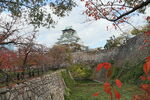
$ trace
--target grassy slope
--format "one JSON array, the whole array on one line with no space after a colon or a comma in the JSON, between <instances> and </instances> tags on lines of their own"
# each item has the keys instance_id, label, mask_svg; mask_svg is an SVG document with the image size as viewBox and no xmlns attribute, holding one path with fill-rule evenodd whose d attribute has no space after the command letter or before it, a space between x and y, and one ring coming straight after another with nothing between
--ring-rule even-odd
<instances>
[{"instance_id":1,"label":"grassy slope","mask_svg":"<svg viewBox=\"0 0 150 100\"><path fill-rule=\"evenodd\" d=\"M82 82L78 83L72 88L71 96L70 94L66 99L67 100L109 100L109 96L105 93L103 91L103 86L97 83L92 82L94 83L89 82L91 83L80 83ZM139 88L134 85L123 85L122 89L120 90L121 89L117 89L120 91L121 95L122 95L121 100L132 100L133 95L138 94L142 92ZM100 92L100 95L97 97L92 96L93 92L94 93L96 92Z\"/></svg>"}]
</instances>

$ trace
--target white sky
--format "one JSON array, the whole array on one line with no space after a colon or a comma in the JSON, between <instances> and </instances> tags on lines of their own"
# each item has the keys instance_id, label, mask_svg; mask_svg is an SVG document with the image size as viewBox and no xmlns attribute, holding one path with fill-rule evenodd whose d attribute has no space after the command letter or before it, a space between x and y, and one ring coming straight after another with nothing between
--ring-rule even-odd
<instances>
[{"instance_id":1,"label":"white sky","mask_svg":"<svg viewBox=\"0 0 150 100\"><path fill-rule=\"evenodd\" d=\"M67 16L58 20L58 24L54 27L56 28L45 29L47 28L40 28L39 31L39 36L37 40L38 42L46 45L50 47L55 44L55 43L62 33L61 30L62 30L69 26L73 26L71 27L76 30L78 35L81 39L84 45L91 47L89 48L103 47L105 44L107 39L109 39L109 37L113 35L118 36L121 32L117 30L112 29L112 27L108 32L106 29L107 26L111 26L111 23L105 20L102 20L90 22L85 22L86 18L86 16L82 14L82 13L85 8L84 9L84 4L78 0L76 0L78 5L77 7L73 8L73 9L69 15L70 16ZM138 27L143 25L145 21L143 17L146 16L142 14L138 15L140 16L134 16L130 21L132 24ZM127 25L123 25L122 28L124 31L128 31L131 27L132 26ZM146 15L147 15L150 16L150 9L148 10L147 8L146 13Z\"/></svg>"}]
</instances>

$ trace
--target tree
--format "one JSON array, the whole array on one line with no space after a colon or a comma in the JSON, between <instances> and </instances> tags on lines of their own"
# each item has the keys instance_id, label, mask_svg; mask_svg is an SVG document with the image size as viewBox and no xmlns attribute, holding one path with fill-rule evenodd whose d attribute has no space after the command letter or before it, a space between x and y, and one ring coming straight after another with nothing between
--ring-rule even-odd
<instances>
[{"instance_id":1,"label":"tree","mask_svg":"<svg viewBox=\"0 0 150 100\"><path fill-rule=\"evenodd\" d=\"M7 71L11 71L11 69L14 70L16 66L15 67L15 62L17 57L15 52L8 49L4 47L0 47L0 76L1 74L0 82L4 82L8 81L9 75L5 72Z\"/></svg>"},{"instance_id":2,"label":"tree","mask_svg":"<svg viewBox=\"0 0 150 100\"><path fill-rule=\"evenodd\" d=\"M66 46L62 45L54 45L56 46L52 46L54 47L50 49L47 54L48 55L50 60L49 61L53 69L54 68L68 67L66 66L72 62L70 53L70 49Z\"/></svg>"},{"instance_id":3,"label":"tree","mask_svg":"<svg viewBox=\"0 0 150 100\"><path fill-rule=\"evenodd\" d=\"M25 21L20 18L8 16L0 16L0 47L1 45L16 44L14 45L23 44L20 42L24 42L23 40L26 38L31 36L33 32L34 33L38 31L34 28L29 28L32 26L28 26L26 25L27 23Z\"/></svg>"},{"instance_id":4,"label":"tree","mask_svg":"<svg viewBox=\"0 0 150 100\"><path fill-rule=\"evenodd\" d=\"M35 50L35 45L36 45L34 41L36 40L33 40L37 37L36 36L34 32L32 35L22 40L23 41L19 44L18 49L19 55L22 59L22 65L21 65L23 70L25 70L26 67L27 69L27 64L28 58L32 51L33 53L36 49Z\"/></svg>"},{"instance_id":5,"label":"tree","mask_svg":"<svg viewBox=\"0 0 150 100\"><path fill-rule=\"evenodd\" d=\"M86 14L90 17L94 18L95 20L104 19L105 19L114 23L113 25L116 27L119 23L124 23L122 22L130 23L126 21L128 20L126 19L128 19L132 16L131 13L136 12L134 11L140 10L147 6L150 2L150 0L109 0L105 2L104 0L82 0L80 1L84 1L86 2L85 5L87 9L86 8L85 14Z\"/></svg>"},{"instance_id":6,"label":"tree","mask_svg":"<svg viewBox=\"0 0 150 100\"><path fill-rule=\"evenodd\" d=\"M1 0L0 3L0 11L3 12L7 12L11 14L12 16L21 17L25 17L29 23L34 25L37 26L48 26L55 23L52 17L51 18L52 13L48 10L51 10L53 13L54 14L60 17L62 17L66 15L66 11L67 12L71 11L72 7L76 6L75 5L75 2L72 0Z\"/></svg>"},{"instance_id":7,"label":"tree","mask_svg":"<svg viewBox=\"0 0 150 100\"><path fill-rule=\"evenodd\" d=\"M32 67L32 66L36 67L35 66L38 68L39 67L46 67L44 68L49 67L50 67L50 62L49 64L50 60L47 54L49 49L45 46L40 44L35 44L34 46L34 50L31 52L29 57L28 58L28 65Z\"/></svg>"},{"instance_id":8,"label":"tree","mask_svg":"<svg viewBox=\"0 0 150 100\"><path fill-rule=\"evenodd\" d=\"M79 50L81 50L81 46L79 42L80 42L80 39L77 35L76 31L75 30L71 28L69 28L62 30L63 33L62 34L58 40L59 41L55 44L62 45L66 45L67 46L74 51Z\"/></svg>"},{"instance_id":9,"label":"tree","mask_svg":"<svg viewBox=\"0 0 150 100\"><path fill-rule=\"evenodd\" d=\"M16 43L19 38L19 36L17 36L18 31L19 33L20 28L17 26L18 27L14 26L20 23L19 22L17 18L14 18L8 21L4 20L3 16L1 16L0 25L1 30L0 31L0 45L3 45L11 43Z\"/></svg>"},{"instance_id":10,"label":"tree","mask_svg":"<svg viewBox=\"0 0 150 100\"><path fill-rule=\"evenodd\" d=\"M128 37L126 36L123 36L123 35L116 38L115 36L110 37L109 41L108 39L107 42L104 47L104 48L108 50L113 48L118 47L124 44L125 44L128 39Z\"/></svg>"},{"instance_id":11,"label":"tree","mask_svg":"<svg viewBox=\"0 0 150 100\"><path fill-rule=\"evenodd\" d=\"M15 52L8 49L4 47L0 47L0 70L8 70L15 67L14 62L16 59L16 53Z\"/></svg>"}]
</instances>

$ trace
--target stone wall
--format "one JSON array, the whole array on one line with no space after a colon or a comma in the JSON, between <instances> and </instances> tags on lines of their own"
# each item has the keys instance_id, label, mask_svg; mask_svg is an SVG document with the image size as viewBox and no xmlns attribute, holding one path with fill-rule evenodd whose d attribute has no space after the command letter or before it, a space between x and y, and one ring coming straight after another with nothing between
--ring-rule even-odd
<instances>
[{"instance_id":1,"label":"stone wall","mask_svg":"<svg viewBox=\"0 0 150 100\"><path fill-rule=\"evenodd\" d=\"M44 75L40 77L28 80L25 82L23 82L19 84L17 84L14 86L5 87L0 89L0 100L64 100L64 95L66 86L62 77L61 78L61 73L59 72L55 72L51 74Z\"/></svg>"},{"instance_id":2,"label":"stone wall","mask_svg":"<svg viewBox=\"0 0 150 100\"><path fill-rule=\"evenodd\" d=\"M131 65L137 64L138 63L145 58L149 56L150 56L150 47L145 47L141 49L140 48L147 44L144 43L144 38L143 34L141 34L139 35L134 37L128 40L127 43L117 48L115 48L111 50L105 50L92 53L90 52L77 52L73 54L73 62L75 63L82 62L86 62L90 64L95 63L97 64L103 62L114 62L114 65L112 66L119 67L126 67L126 65L127 63ZM94 72L93 79L100 81L104 81L105 73L104 75L105 71L104 68L100 73Z\"/></svg>"},{"instance_id":3,"label":"stone wall","mask_svg":"<svg viewBox=\"0 0 150 100\"><path fill-rule=\"evenodd\" d=\"M126 44L121 46L117 48L111 49L113 50L107 50L99 51L94 53L86 52L79 52L73 53L73 61L74 63L81 62L94 62L98 63L105 62L113 61L115 62L115 66L120 67L122 67L127 61L131 63L136 63L140 60L143 60L145 57L150 56L150 47L146 47L142 49L139 48L145 45L144 41L143 34L141 34L139 35L134 37L128 40Z\"/></svg>"},{"instance_id":4,"label":"stone wall","mask_svg":"<svg viewBox=\"0 0 150 100\"><path fill-rule=\"evenodd\" d=\"M115 49L109 50L99 51L94 53L92 52L77 52L73 53L73 63L84 62L88 62L97 63L104 62L114 59L115 55L116 56L118 52L118 48L113 48Z\"/></svg>"}]
</instances>

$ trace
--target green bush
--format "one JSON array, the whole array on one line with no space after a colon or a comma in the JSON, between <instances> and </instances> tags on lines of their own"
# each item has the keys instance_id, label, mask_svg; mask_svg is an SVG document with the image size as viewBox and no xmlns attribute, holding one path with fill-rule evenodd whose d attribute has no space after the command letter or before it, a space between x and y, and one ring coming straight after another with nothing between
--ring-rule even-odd
<instances>
[{"instance_id":1,"label":"green bush","mask_svg":"<svg viewBox=\"0 0 150 100\"><path fill-rule=\"evenodd\" d=\"M118 78L124 83L137 84L138 85L144 83L150 83L150 81L143 81L140 79L141 78L139 77L144 75L143 66L144 62L142 60L140 63L136 64L133 65L133 64L126 63L124 67L112 67L113 73L111 79L115 79Z\"/></svg>"},{"instance_id":2,"label":"green bush","mask_svg":"<svg viewBox=\"0 0 150 100\"><path fill-rule=\"evenodd\" d=\"M133 66L124 73L121 77L121 79L123 82L137 84L138 85L144 82L144 81L143 82L140 78L140 76L143 76L144 74L143 67L143 63L139 63L141 64L138 64L134 66ZM145 82L149 82L147 81L145 81Z\"/></svg>"},{"instance_id":3,"label":"green bush","mask_svg":"<svg viewBox=\"0 0 150 100\"><path fill-rule=\"evenodd\" d=\"M142 31L137 29L133 29L131 32L132 35L137 35L141 33Z\"/></svg>"},{"instance_id":4,"label":"green bush","mask_svg":"<svg viewBox=\"0 0 150 100\"><path fill-rule=\"evenodd\" d=\"M70 71L73 77L77 79L89 79L90 75L91 77L92 72L91 68L86 67L86 65L78 64L73 64L75 65L71 65L69 68Z\"/></svg>"},{"instance_id":5,"label":"green bush","mask_svg":"<svg viewBox=\"0 0 150 100\"><path fill-rule=\"evenodd\" d=\"M117 67L112 67L112 74L111 79L113 79L118 78L121 71L121 68Z\"/></svg>"},{"instance_id":6,"label":"green bush","mask_svg":"<svg viewBox=\"0 0 150 100\"><path fill-rule=\"evenodd\" d=\"M147 31L148 30L147 26L143 26L145 27L142 27L142 29L133 29L131 32L132 35L137 35Z\"/></svg>"}]
</instances>

